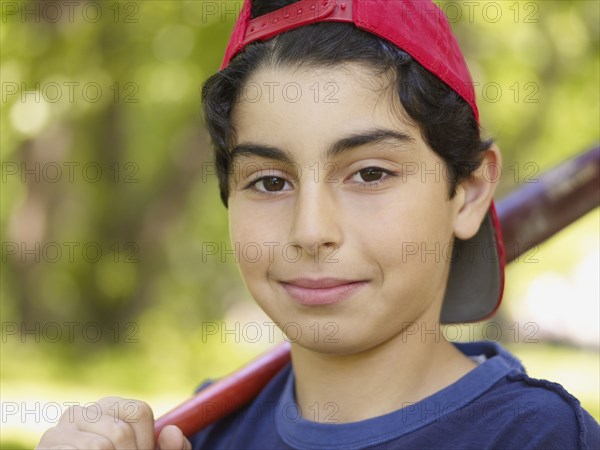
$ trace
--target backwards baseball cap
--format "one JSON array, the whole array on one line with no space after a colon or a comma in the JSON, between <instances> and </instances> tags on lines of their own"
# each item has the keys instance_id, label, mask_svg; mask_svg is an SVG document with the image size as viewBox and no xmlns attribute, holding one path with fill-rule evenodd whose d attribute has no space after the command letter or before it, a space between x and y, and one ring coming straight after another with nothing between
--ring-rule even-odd
<instances>
[{"instance_id":1,"label":"backwards baseball cap","mask_svg":"<svg viewBox=\"0 0 600 450\"><path fill-rule=\"evenodd\" d=\"M220 70L227 67L232 59L251 42L267 40L289 30L319 22L346 22L388 41L408 53L426 69L450 87L470 105L478 122L479 116L472 80L464 58L444 13L432 1L414 0L301 0L251 20L252 0L245 0L233 31ZM445 323L456 323L478 321L490 317L500 305L504 284L505 257L499 222L493 201L476 235L468 240L457 239L452 249L450 273L441 312L441 321Z\"/></svg>"}]
</instances>

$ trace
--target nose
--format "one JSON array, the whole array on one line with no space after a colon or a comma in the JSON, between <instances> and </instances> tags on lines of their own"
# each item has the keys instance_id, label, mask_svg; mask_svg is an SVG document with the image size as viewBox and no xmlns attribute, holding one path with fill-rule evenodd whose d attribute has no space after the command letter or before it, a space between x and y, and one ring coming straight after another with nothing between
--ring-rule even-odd
<instances>
[{"instance_id":1,"label":"nose","mask_svg":"<svg viewBox=\"0 0 600 450\"><path fill-rule=\"evenodd\" d=\"M289 236L290 242L300 248L305 252L313 256L324 254L320 252L328 246L329 251L337 249L341 245L342 233L340 226L340 212L336 205L333 185L321 182L311 182L300 187L297 192L294 208L293 221Z\"/></svg>"}]
</instances>

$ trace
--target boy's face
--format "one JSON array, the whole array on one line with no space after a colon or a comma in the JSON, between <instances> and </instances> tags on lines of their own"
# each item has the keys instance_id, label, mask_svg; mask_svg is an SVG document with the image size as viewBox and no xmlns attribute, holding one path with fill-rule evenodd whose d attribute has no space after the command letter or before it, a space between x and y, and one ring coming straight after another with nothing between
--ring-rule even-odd
<instances>
[{"instance_id":1,"label":"boy's face","mask_svg":"<svg viewBox=\"0 0 600 450\"><path fill-rule=\"evenodd\" d=\"M422 330L426 323L437 322L448 274L455 222L462 191L448 201L449 185L442 160L425 143L416 127L397 117L394 111L402 110L390 90L381 90L381 79L374 81L373 75L360 65L351 64L348 70L334 69L296 72L286 69L264 69L251 78L232 116L238 152L230 179L229 213L230 231L246 286L263 310L288 333L290 339L305 347L328 353L349 354L370 349L396 336L412 322ZM386 130L374 137L337 146L336 154L328 154L328 149L345 137ZM342 286L328 288L326 278L339 279L329 283ZM310 285L310 280L322 280L322 285Z\"/></svg>"}]
</instances>

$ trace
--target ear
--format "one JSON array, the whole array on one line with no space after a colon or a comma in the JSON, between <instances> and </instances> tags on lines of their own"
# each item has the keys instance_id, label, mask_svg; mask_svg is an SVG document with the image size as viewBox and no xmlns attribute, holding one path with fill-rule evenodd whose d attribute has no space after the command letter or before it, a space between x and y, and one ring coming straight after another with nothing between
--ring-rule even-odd
<instances>
[{"instance_id":1,"label":"ear","mask_svg":"<svg viewBox=\"0 0 600 450\"><path fill-rule=\"evenodd\" d=\"M457 187L457 193L456 197L458 204L458 211L455 218L454 229L454 233L457 238L464 240L471 238L476 234L490 206L495 190L500 178L501 172L501 155L498 146L494 143L485 151L483 160L479 167L466 179Z\"/></svg>"}]
</instances>

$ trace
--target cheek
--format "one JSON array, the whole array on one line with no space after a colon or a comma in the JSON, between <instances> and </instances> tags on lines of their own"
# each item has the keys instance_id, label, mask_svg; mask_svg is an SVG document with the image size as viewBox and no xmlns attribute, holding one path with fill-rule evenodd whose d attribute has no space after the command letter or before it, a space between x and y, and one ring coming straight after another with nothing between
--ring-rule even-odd
<instances>
[{"instance_id":1,"label":"cheek","mask_svg":"<svg viewBox=\"0 0 600 450\"><path fill-rule=\"evenodd\" d=\"M436 196L421 193L400 198L390 198L382 204L373 204L359 210L356 231L362 234L362 239L372 251L378 251L381 256L390 255L388 256L400 255L400 252L415 245L427 244L428 248L439 244L443 245L449 241L452 235L450 210L448 206L448 202L442 201Z\"/></svg>"},{"instance_id":2,"label":"cheek","mask_svg":"<svg viewBox=\"0 0 600 450\"><path fill-rule=\"evenodd\" d=\"M240 270L245 279L254 265L249 263L255 259L248 258L249 249L254 246L258 239L256 227L254 221L245 213L244 209L239 207L237 203L230 200L229 205L229 226L230 238L232 247L235 251L235 258Z\"/></svg>"},{"instance_id":3,"label":"cheek","mask_svg":"<svg viewBox=\"0 0 600 450\"><path fill-rule=\"evenodd\" d=\"M277 307L278 303L272 292L272 288L269 282L269 272L280 251L282 245L276 246L272 244L266 245L264 244L277 242L276 236L273 236L273 230L266 227L265 223L261 219L253 220L248 220L248 218L256 217L256 211L244 211L230 207L230 237L236 252L236 259L241 276L248 291L260 308L275 322L285 322L287 315L281 313Z\"/></svg>"},{"instance_id":4,"label":"cheek","mask_svg":"<svg viewBox=\"0 0 600 450\"><path fill-rule=\"evenodd\" d=\"M419 187L426 188L420 184L411 188L409 192L403 192L395 197L386 199L385 205L374 205L371 214L365 215L363 210L363 217L372 217L371 221L361 221L360 230L361 253L371 260L371 265L377 265L383 272L385 286L389 286L392 291L385 293L390 296L390 301L402 291L408 297L430 297L433 291L437 291L443 284L452 249L451 209L444 197L445 193L442 189L415 189Z\"/></svg>"},{"instance_id":5,"label":"cheek","mask_svg":"<svg viewBox=\"0 0 600 450\"><path fill-rule=\"evenodd\" d=\"M234 201L230 203L229 211L230 237L232 247L235 251L235 257L246 285L252 293L257 289L259 284L265 281L270 266L276 259L281 250L282 244L277 245L281 240L278 231L269 225L268 217L251 207L247 207Z\"/></svg>"}]
</instances>

